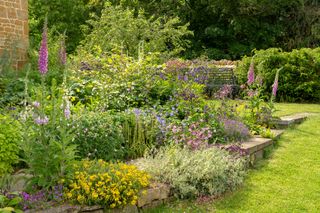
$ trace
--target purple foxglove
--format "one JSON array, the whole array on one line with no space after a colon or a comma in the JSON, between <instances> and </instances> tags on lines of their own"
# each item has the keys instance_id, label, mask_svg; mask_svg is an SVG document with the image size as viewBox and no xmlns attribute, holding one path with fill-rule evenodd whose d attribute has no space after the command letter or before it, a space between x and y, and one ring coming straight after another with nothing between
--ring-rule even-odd
<instances>
[{"instance_id":1,"label":"purple foxglove","mask_svg":"<svg viewBox=\"0 0 320 213\"><path fill-rule=\"evenodd\" d=\"M40 48L39 53L38 67L41 74L43 75L47 73L48 69L48 52L47 35L47 21L45 21L42 35L42 39Z\"/></svg>"},{"instance_id":2,"label":"purple foxglove","mask_svg":"<svg viewBox=\"0 0 320 213\"><path fill-rule=\"evenodd\" d=\"M35 123L39 125L46 125L47 124L49 120L47 116L46 116L43 118L42 119L39 115L39 117L35 119Z\"/></svg>"},{"instance_id":3,"label":"purple foxglove","mask_svg":"<svg viewBox=\"0 0 320 213\"><path fill-rule=\"evenodd\" d=\"M70 116L71 114L69 102L66 104L66 106L64 110L64 115L66 119L70 119Z\"/></svg>"},{"instance_id":4,"label":"purple foxglove","mask_svg":"<svg viewBox=\"0 0 320 213\"><path fill-rule=\"evenodd\" d=\"M278 77L279 73L278 71L275 77L274 84L272 86L272 94L275 98L278 88Z\"/></svg>"}]
</instances>

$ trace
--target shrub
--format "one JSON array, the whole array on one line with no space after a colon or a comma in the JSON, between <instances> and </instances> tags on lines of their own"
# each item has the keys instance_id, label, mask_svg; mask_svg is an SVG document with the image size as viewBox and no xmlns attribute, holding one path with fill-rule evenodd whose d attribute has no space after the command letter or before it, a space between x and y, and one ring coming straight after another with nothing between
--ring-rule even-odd
<instances>
[{"instance_id":1,"label":"shrub","mask_svg":"<svg viewBox=\"0 0 320 213\"><path fill-rule=\"evenodd\" d=\"M128 8L125 9L121 6L113 6L107 1L102 12L101 18L97 20L90 20L89 22L93 30L82 43L84 48L90 52L95 51L96 46L100 46L104 53L116 49L120 49L131 56L140 57L143 52L160 52L167 56L171 56L176 55L185 50L189 43L190 42L184 38L194 34L188 30L188 24L182 25L179 18L158 17L158 18L153 17L147 18L142 10L137 11L135 15L135 11Z\"/></svg>"},{"instance_id":2,"label":"shrub","mask_svg":"<svg viewBox=\"0 0 320 213\"><path fill-rule=\"evenodd\" d=\"M18 163L19 156L18 156L20 149L20 144L22 139L21 132L21 127L19 122L13 119L8 115L4 115L0 114L0 176L4 175L3 174L12 172L13 170L12 166L16 163Z\"/></svg>"},{"instance_id":3,"label":"shrub","mask_svg":"<svg viewBox=\"0 0 320 213\"><path fill-rule=\"evenodd\" d=\"M122 127L121 123L116 121L113 116L108 113L103 113L87 112L77 118L74 126L75 136L73 143L77 145L78 154L80 158L99 159L107 160L118 159L123 159L126 155L128 150L125 149L125 144L124 138L121 131Z\"/></svg>"},{"instance_id":4,"label":"shrub","mask_svg":"<svg viewBox=\"0 0 320 213\"><path fill-rule=\"evenodd\" d=\"M122 207L128 204L135 205L137 202L139 191L144 187L148 187L150 177L147 173L139 170L133 165L129 165L122 163L118 163L114 164L105 162L101 160L96 161L83 161L75 167L75 171L71 177L66 181L67 187L65 194L66 199L70 200L76 203L91 205L101 205L108 208Z\"/></svg>"},{"instance_id":5,"label":"shrub","mask_svg":"<svg viewBox=\"0 0 320 213\"><path fill-rule=\"evenodd\" d=\"M98 50L93 55L83 51L75 60L77 66L73 67L74 71L72 78L71 94L73 103L80 102L89 105L95 100L96 105L98 105L99 109L106 110L124 111L126 109L132 107L139 108L145 105L152 105L158 101L158 91L157 86L160 79L158 74L159 70L158 66L159 62L158 55L154 54L146 55L141 61L125 55L116 53L109 55Z\"/></svg>"},{"instance_id":6,"label":"shrub","mask_svg":"<svg viewBox=\"0 0 320 213\"><path fill-rule=\"evenodd\" d=\"M189 149L174 146L162 149L154 156L148 156L137 161L136 165L140 168L148 172L157 181L169 183L173 188L176 195L183 198L188 197L194 197L204 195L212 195L217 196L229 190L233 190L243 182L245 174L245 160L237 155L231 155L229 152L213 147L206 149L201 149L193 151Z\"/></svg>"},{"instance_id":7,"label":"shrub","mask_svg":"<svg viewBox=\"0 0 320 213\"><path fill-rule=\"evenodd\" d=\"M271 48L271 49L256 51L254 57L244 57L237 68L236 71L240 83L245 83L247 80L247 73L252 60L255 65L256 75L260 75L263 79L262 94L264 96L270 97L272 91L272 87L277 72L280 68L278 90L276 99L280 101L295 102L299 101L304 102L320 102L320 56L319 58L320 48L310 49L305 48L298 50L294 50L291 52L283 52L279 49Z\"/></svg>"}]
</instances>

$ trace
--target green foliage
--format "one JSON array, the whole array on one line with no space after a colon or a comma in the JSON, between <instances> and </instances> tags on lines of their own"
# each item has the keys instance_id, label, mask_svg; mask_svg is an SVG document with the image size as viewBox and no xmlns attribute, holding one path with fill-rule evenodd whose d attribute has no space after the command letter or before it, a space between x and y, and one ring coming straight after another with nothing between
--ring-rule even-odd
<instances>
[{"instance_id":1,"label":"green foliage","mask_svg":"<svg viewBox=\"0 0 320 213\"><path fill-rule=\"evenodd\" d=\"M57 0L53 1L41 0L28 0L29 8L29 21L31 44L32 47L37 47L41 40L42 29L45 17L47 17L48 21L48 25L51 26L50 33L54 37L59 37L59 32L66 32L68 39L68 44L67 48L68 52L75 50L79 43L84 37L84 35L80 29L83 27L81 26L86 24L86 22L90 17L90 13L94 12L97 15L99 15L102 8L100 1L74 0Z\"/></svg>"},{"instance_id":2,"label":"green foliage","mask_svg":"<svg viewBox=\"0 0 320 213\"><path fill-rule=\"evenodd\" d=\"M73 143L77 145L77 149L79 157L83 158L96 159L102 159L107 161L111 160L120 159L124 159L128 151L125 147L125 143L124 138L121 131L122 127L121 123L115 120L114 116L107 112L103 113L88 112L86 113L81 113L80 117L76 120L73 128L76 133Z\"/></svg>"},{"instance_id":3,"label":"green foliage","mask_svg":"<svg viewBox=\"0 0 320 213\"><path fill-rule=\"evenodd\" d=\"M61 178L63 178L70 169L75 159L76 147L71 144L73 137L73 133L71 130L72 120L67 118L64 113L65 110L68 104L64 97L65 93L63 88L57 88L54 80L50 89L45 86L43 78L43 83L41 89L36 97L40 104L40 106L28 105L22 113L22 121L24 124L24 141L21 146L24 154L23 159L28 166L27 170L32 176L30 184L45 188L49 188L55 186ZM38 119L45 120L45 122L39 123ZM50 91L49 95L46 94Z\"/></svg>"},{"instance_id":4,"label":"green foliage","mask_svg":"<svg viewBox=\"0 0 320 213\"><path fill-rule=\"evenodd\" d=\"M126 157L135 159L144 155L146 150L156 145L156 141L159 130L158 123L154 117L153 113L147 113L138 109L133 110L122 113L122 128L123 134L125 141L125 147L128 153Z\"/></svg>"},{"instance_id":5,"label":"green foliage","mask_svg":"<svg viewBox=\"0 0 320 213\"><path fill-rule=\"evenodd\" d=\"M157 181L169 183L174 189L177 196L186 198L187 197L194 197L204 195L212 195L217 196L229 190L233 190L242 183L245 175L245 160L236 156L230 155L227 151L221 150L215 147L191 151L190 149L175 147L168 147L163 149L162 149L154 156L149 156L143 159L141 159L135 164L141 169L143 169L149 173Z\"/></svg>"},{"instance_id":6,"label":"green foliage","mask_svg":"<svg viewBox=\"0 0 320 213\"><path fill-rule=\"evenodd\" d=\"M318 1L304 0L295 1L285 0L264 1L242 0L229 1L225 0L209 0L205 1L189 0L160 0L156 1L144 0L111 0L107 1L65 0L48 1L44 0L29 0L29 13L30 33L33 46L37 46L40 41L42 28L45 16L47 15L52 34L57 37L58 33L66 31L68 39L68 52L73 52L82 40L91 41L85 38L93 29L96 31L95 44L105 43L103 47L114 48L114 44L131 54L138 55L139 41L145 41L143 45L148 52L149 49L168 47L169 51L180 52L188 42L183 37L183 33L191 31L195 34L191 42L191 46L184 55L189 58L193 58L204 55L214 59L237 59L246 54L250 53L253 48L264 49L276 46L288 50L304 47L315 47L319 44L320 36L319 13L320 7ZM106 22L101 21L101 24L97 24L101 16ZM164 30L169 25L174 30ZM103 12L104 7L107 2L107 9ZM182 26L181 30L174 26ZM169 42L166 38L174 38ZM161 36L155 39L159 32ZM157 42L151 42L152 38ZM91 19L90 24L86 23Z\"/></svg>"},{"instance_id":7,"label":"green foliage","mask_svg":"<svg viewBox=\"0 0 320 213\"><path fill-rule=\"evenodd\" d=\"M153 17L147 18L142 10L138 10L137 15L135 14L134 10L129 9L125 9L121 6L113 6L108 2L107 2L102 12L101 18L97 20L92 19L89 22L92 28L92 32L88 34L82 42L83 48L89 52L95 52L98 46L104 52L108 52L114 49L120 50L124 53L137 58L141 56L145 52L159 52L166 56L173 56L178 54L185 50L189 43L186 37L193 34L187 29L188 25L181 25L179 18L169 18L165 16Z\"/></svg>"},{"instance_id":8,"label":"green foliage","mask_svg":"<svg viewBox=\"0 0 320 213\"><path fill-rule=\"evenodd\" d=\"M270 97L275 76L278 70L281 68L279 72L279 85L276 100L290 102L320 102L320 75L319 71L320 67L320 56L319 58L320 48L312 49L306 49L294 50L291 52L283 52L279 49L272 48L272 49L256 51L253 59L250 57L244 57L237 68L236 72L240 83L246 82L246 77L252 59L255 65L256 74L261 76L263 80L263 85L261 89L261 95L264 96Z\"/></svg>"},{"instance_id":9,"label":"green foliage","mask_svg":"<svg viewBox=\"0 0 320 213\"><path fill-rule=\"evenodd\" d=\"M143 156L146 150L155 145L157 133L159 132L157 122L152 113L148 114L138 109L118 113L106 112L81 112L82 115L77 119L73 127L76 134L74 140L74 142L77 146L79 157L93 159L102 159L107 161L114 160L131 159Z\"/></svg>"},{"instance_id":10,"label":"green foliage","mask_svg":"<svg viewBox=\"0 0 320 213\"><path fill-rule=\"evenodd\" d=\"M21 127L20 123L9 115L4 115L0 114L0 176L4 175L4 174L12 172L13 170L12 166L17 163L18 163L19 156L18 155L20 150L20 146L22 138Z\"/></svg>"},{"instance_id":11,"label":"green foliage","mask_svg":"<svg viewBox=\"0 0 320 213\"><path fill-rule=\"evenodd\" d=\"M72 96L71 100L75 103L80 102L87 105L98 105L99 109L121 111L131 107L139 107L152 104L158 102L158 91L162 92L156 88L160 79L158 73L160 68L158 64L160 63L157 54L152 54L146 55L140 61L122 54L114 54L108 55L100 50L98 50L93 54L83 52L75 59L75 63L77 66L73 67L73 72L71 82L71 87L70 96ZM82 66L78 68L78 64Z\"/></svg>"},{"instance_id":12,"label":"green foliage","mask_svg":"<svg viewBox=\"0 0 320 213\"><path fill-rule=\"evenodd\" d=\"M12 198L8 198L7 196L0 194L0 212L3 213L22 213L23 211L19 209L19 205L22 200L18 193L11 193L10 195L14 197Z\"/></svg>"}]
</instances>

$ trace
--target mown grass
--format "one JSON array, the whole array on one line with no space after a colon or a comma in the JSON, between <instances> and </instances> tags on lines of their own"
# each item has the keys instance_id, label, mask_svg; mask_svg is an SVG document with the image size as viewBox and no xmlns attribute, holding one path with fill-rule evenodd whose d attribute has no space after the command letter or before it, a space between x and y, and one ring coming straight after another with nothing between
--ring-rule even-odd
<instances>
[{"instance_id":1,"label":"mown grass","mask_svg":"<svg viewBox=\"0 0 320 213\"><path fill-rule=\"evenodd\" d=\"M250 169L248 176L243 186L236 191L225 195L220 199L203 204L198 204L193 200L177 201L152 209L145 211L150 213L201 212L267 212L320 212L320 119L320 114L315 114L302 124L286 131L277 143L277 147L268 158L260 161L254 168ZM276 107L279 111L275 112L279 116L303 112L320 113L320 105L314 104L277 104Z\"/></svg>"}]
</instances>

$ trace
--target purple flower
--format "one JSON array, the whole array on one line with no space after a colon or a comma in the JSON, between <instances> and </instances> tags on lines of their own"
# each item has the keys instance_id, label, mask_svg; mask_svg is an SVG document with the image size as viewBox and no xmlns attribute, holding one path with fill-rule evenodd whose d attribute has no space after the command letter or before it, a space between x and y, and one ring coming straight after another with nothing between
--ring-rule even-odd
<instances>
[{"instance_id":1,"label":"purple flower","mask_svg":"<svg viewBox=\"0 0 320 213\"><path fill-rule=\"evenodd\" d=\"M223 87L219 89L219 90L215 95L216 98L220 99L224 99L228 97L232 94L232 86L230 85L223 85Z\"/></svg>"},{"instance_id":2,"label":"purple flower","mask_svg":"<svg viewBox=\"0 0 320 213\"><path fill-rule=\"evenodd\" d=\"M28 193L24 192L22 192L21 195L24 201L26 201L30 200L30 196L31 197Z\"/></svg>"},{"instance_id":3,"label":"purple flower","mask_svg":"<svg viewBox=\"0 0 320 213\"><path fill-rule=\"evenodd\" d=\"M136 108L134 108L133 111L136 116L139 116L142 112L140 109Z\"/></svg>"},{"instance_id":4,"label":"purple flower","mask_svg":"<svg viewBox=\"0 0 320 213\"><path fill-rule=\"evenodd\" d=\"M47 73L48 69L48 54L47 37L47 21L45 21L42 35L42 39L40 48L39 53L38 67L41 74L43 75Z\"/></svg>"},{"instance_id":5,"label":"purple flower","mask_svg":"<svg viewBox=\"0 0 320 213\"><path fill-rule=\"evenodd\" d=\"M230 140L242 140L247 138L250 136L250 132L247 126L243 123L239 121L226 118L222 118L224 119L221 119L221 124L223 125L224 131L225 136Z\"/></svg>"},{"instance_id":6,"label":"purple flower","mask_svg":"<svg viewBox=\"0 0 320 213\"><path fill-rule=\"evenodd\" d=\"M70 119L71 112L70 109L69 103L67 103L65 108L64 111L64 115L66 119Z\"/></svg>"},{"instance_id":7,"label":"purple flower","mask_svg":"<svg viewBox=\"0 0 320 213\"><path fill-rule=\"evenodd\" d=\"M43 118L42 119L39 115L39 117L35 119L35 123L39 125L46 125L47 124L49 120L47 116L46 116Z\"/></svg>"},{"instance_id":8,"label":"purple flower","mask_svg":"<svg viewBox=\"0 0 320 213\"><path fill-rule=\"evenodd\" d=\"M247 81L248 85L251 85L254 81L255 76L254 71L254 62L252 61L250 65L247 78L249 79Z\"/></svg>"},{"instance_id":9,"label":"purple flower","mask_svg":"<svg viewBox=\"0 0 320 213\"><path fill-rule=\"evenodd\" d=\"M258 94L257 91L252 90L248 90L247 93L247 95L251 98L257 95Z\"/></svg>"},{"instance_id":10,"label":"purple flower","mask_svg":"<svg viewBox=\"0 0 320 213\"><path fill-rule=\"evenodd\" d=\"M66 60L67 56L66 53L65 40L63 39L61 39L60 43L59 54L59 58L61 65L65 65L66 64Z\"/></svg>"},{"instance_id":11,"label":"purple flower","mask_svg":"<svg viewBox=\"0 0 320 213\"><path fill-rule=\"evenodd\" d=\"M183 80L186 81L188 81L188 76L186 75L185 74Z\"/></svg>"},{"instance_id":12,"label":"purple flower","mask_svg":"<svg viewBox=\"0 0 320 213\"><path fill-rule=\"evenodd\" d=\"M279 70L276 74L275 78L274 83L272 86L273 90L272 88L272 94L275 98L278 88L278 80Z\"/></svg>"},{"instance_id":13,"label":"purple flower","mask_svg":"<svg viewBox=\"0 0 320 213\"><path fill-rule=\"evenodd\" d=\"M38 101L34 101L32 104L33 107L38 108L40 107L40 103Z\"/></svg>"}]
</instances>

